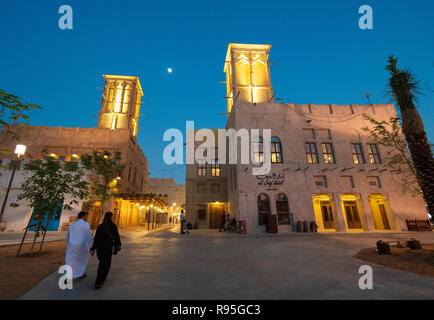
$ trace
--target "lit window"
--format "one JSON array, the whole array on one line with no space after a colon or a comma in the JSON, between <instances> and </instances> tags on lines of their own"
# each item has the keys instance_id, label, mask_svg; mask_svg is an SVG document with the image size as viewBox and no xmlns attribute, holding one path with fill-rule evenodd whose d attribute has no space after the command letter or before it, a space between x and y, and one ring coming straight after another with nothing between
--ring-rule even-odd
<instances>
[{"instance_id":1,"label":"lit window","mask_svg":"<svg viewBox=\"0 0 434 320\"><path fill-rule=\"evenodd\" d=\"M253 145L254 161L256 163L262 163L263 161L263 141L261 137L257 138L253 141Z\"/></svg>"},{"instance_id":2,"label":"lit window","mask_svg":"<svg viewBox=\"0 0 434 320\"><path fill-rule=\"evenodd\" d=\"M330 143L322 143L322 150L324 161L324 163L329 164L334 164L335 162L333 150L332 144Z\"/></svg>"},{"instance_id":3,"label":"lit window","mask_svg":"<svg viewBox=\"0 0 434 320\"><path fill-rule=\"evenodd\" d=\"M212 176L218 177L219 175L220 177L220 166L218 162L218 160L213 160L211 166L211 170Z\"/></svg>"},{"instance_id":4,"label":"lit window","mask_svg":"<svg viewBox=\"0 0 434 320\"><path fill-rule=\"evenodd\" d=\"M352 144L352 150L353 160L355 164L361 164L365 163L361 145L362 144L358 144Z\"/></svg>"},{"instance_id":5,"label":"lit window","mask_svg":"<svg viewBox=\"0 0 434 320\"><path fill-rule=\"evenodd\" d=\"M306 143L305 146L306 154L308 163L318 163L318 157L315 143Z\"/></svg>"},{"instance_id":6,"label":"lit window","mask_svg":"<svg viewBox=\"0 0 434 320\"><path fill-rule=\"evenodd\" d=\"M369 162L372 164L380 164L381 162L380 154L379 153L379 149L377 145L375 144L368 144L368 146Z\"/></svg>"},{"instance_id":7,"label":"lit window","mask_svg":"<svg viewBox=\"0 0 434 320\"><path fill-rule=\"evenodd\" d=\"M206 176L206 168L207 170L206 161L204 160L199 162L198 161L197 171L197 175L200 176Z\"/></svg>"},{"instance_id":8,"label":"lit window","mask_svg":"<svg viewBox=\"0 0 434 320\"><path fill-rule=\"evenodd\" d=\"M271 140L271 162L274 163L282 163L282 152L281 143L279 139L280 138L274 137Z\"/></svg>"}]
</instances>

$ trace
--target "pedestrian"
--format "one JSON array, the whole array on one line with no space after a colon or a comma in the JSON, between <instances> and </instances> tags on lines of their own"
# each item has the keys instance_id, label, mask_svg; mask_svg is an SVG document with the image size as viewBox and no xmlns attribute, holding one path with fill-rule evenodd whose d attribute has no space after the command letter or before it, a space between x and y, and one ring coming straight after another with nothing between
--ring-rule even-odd
<instances>
[{"instance_id":1,"label":"pedestrian","mask_svg":"<svg viewBox=\"0 0 434 320\"><path fill-rule=\"evenodd\" d=\"M169 217L169 223L170 225L172 221L172 217Z\"/></svg>"},{"instance_id":2,"label":"pedestrian","mask_svg":"<svg viewBox=\"0 0 434 320\"><path fill-rule=\"evenodd\" d=\"M96 250L97 255L99 262L96 281L95 282L95 288L97 289L102 288L110 269L111 265L112 255L116 255L121 247L121 243L119 234L117 226L112 222L113 212L106 212L103 222L98 226L95 236L93 245L91 249L91 255L94 256Z\"/></svg>"},{"instance_id":3,"label":"pedestrian","mask_svg":"<svg viewBox=\"0 0 434 320\"><path fill-rule=\"evenodd\" d=\"M89 248L92 247L92 235L90 227L87 221L88 216L88 212L79 212L78 216L78 220L70 225L67 231L66 237L67 247L65 260L65 264L70 266L72 269L72 278L82 278L86 277L86 269L88 261L89 255Z\"/></svg>"},{"instance_id":4,"label":"pedestrian","mask_svg":"<svg viewBox=\"0 0 434 320\"><path fill-rule=\"evenodd\" d=\"M181 232L179 233L183 234L185 233L184 230L185 219L184 214L184 210L181 210L180 218L180 222L181 226L180 225Z\"/></svg>"},{"instance_id":5,"label":"pedestrian","mask_svg":"<svg viewBox=\"0 0 434 320\"><path fill-rule=\"evenodd\" d=\"M231 220L230 219L230 213L228 213L226 217L225 226L224 231L229 231L229 224Z\"/></svg>"},{"instance_id":6,"label":"pedestrian","mask_svg":"<svg viewBox=\"0 0 434 320\"><path fill-rule=\"evenodd\" d=\"M219 232L221 232L223 228L223 232L224 231L226 220L226 215L224 210L221 216L221 222L219 230Z\"/></svg>"}]
</instances>

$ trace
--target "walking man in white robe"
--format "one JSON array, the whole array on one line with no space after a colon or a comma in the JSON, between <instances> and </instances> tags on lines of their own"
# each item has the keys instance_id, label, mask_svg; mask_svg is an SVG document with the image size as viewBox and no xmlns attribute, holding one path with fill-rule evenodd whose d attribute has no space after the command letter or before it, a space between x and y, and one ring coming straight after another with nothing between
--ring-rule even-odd
<instances>
[{"instance_id":1,"label":"walking man in white robe","mask_svg":"<svg viewBox=\"0 0 434 320\"><path fill-rule=\"evenodd\" d=\"M88 261L89 255L89 251L92 246L92 235L90 227L87 221L88 216L88 212L80 212L78 215L78 220L70 225L68 229L66 237L67 245L65 264L70 266L72 269L72 275L74 279L78 278L82 278L86 277L86 273L85 273Z\"/></svg>"}]
</instances>

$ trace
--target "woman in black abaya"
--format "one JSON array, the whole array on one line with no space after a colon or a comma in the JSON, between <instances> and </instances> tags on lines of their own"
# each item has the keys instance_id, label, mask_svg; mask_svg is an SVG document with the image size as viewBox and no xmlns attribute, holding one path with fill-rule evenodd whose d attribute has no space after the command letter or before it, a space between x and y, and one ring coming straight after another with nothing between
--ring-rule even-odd
<instances>
[{"instance_id":1,"label":"woman in black abaya","mask_svg":"<svg viewBox=\"0 0 434 320\"><path fill-rule=\"evenodd\" d=\"M113 212L106 212L103 222L98 226L91 251L91 255L94 256L96 250L97 255L99 262L96 281L95 286L96 289L102 288L104 282L109 272L111 264L112 255L117 253L120 249L121 243L119 234L117 226L112 222Z\"/></svg>"}]
</instances>

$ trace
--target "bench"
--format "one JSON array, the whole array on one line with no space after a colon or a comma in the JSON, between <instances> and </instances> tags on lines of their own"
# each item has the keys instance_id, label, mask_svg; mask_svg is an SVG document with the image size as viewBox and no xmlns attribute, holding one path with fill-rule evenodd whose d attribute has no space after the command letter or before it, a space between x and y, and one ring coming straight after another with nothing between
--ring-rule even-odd
<instances>
[{"instance_id":1,"label":"bench","mask_svg":"<svg viewBox=\"0 0 434 320\"><path fill-rule=\"evenodd\" d=\"M406 223L407 225L408 231L430 231L434 230L434 226L431 224L430 220L410 220L406 219Z\"/></svg>"}]
</instances>

